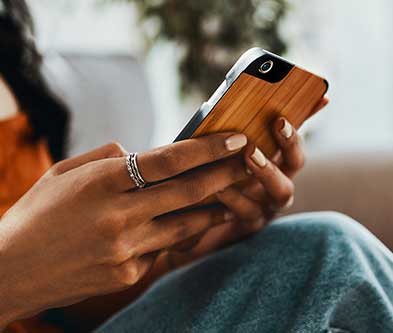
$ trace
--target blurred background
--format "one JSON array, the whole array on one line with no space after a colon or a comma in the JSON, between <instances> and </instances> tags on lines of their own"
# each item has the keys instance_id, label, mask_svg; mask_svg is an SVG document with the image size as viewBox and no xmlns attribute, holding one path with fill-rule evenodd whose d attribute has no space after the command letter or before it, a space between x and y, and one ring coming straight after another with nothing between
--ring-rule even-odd
<instances>
[{"instance_id":1,"label":"blurred background","mask_svg":"<svg viewBox=\"0 0 393 333\"><path fill-rule=\"evenodd\" d=\"M393 216L393 45L391 41L393 30L393 2L389 0L329 0L197 0L128 0L29 0L36 22L38 44L45 55L45 71L52 85L71 107L73 114L70 154L74 155L115 139L121 142L128 150L139 150L171 142L198 107L217 87L226 72L240 55L250 47L259 46L284 56L290 60L327 78L330 83L329 95L331 102L327 108L307 123L303 128L309 160L306 168L298 179L295 211L332 209L347 213L363 223L393 248L392 226Z\"/></svg>"},{"instance_id":2,"label":"blurred background","mask_svg":"<svg viewBox=\"0 0 393 333\"><path fill-rule=\"evenodd\" d=\"M150 138L147 145L152 146L170 142L198 106L216 87L224 73L244 50L257 45L282 54L294 62L323 75L329 80L331 103L327 109L307 124L308 150L313 154L369 149L374 150L393 146L393 114L392 110L393 88L393 46L390 41L393 31L393 2L389 0L368 1L364 0L331 1L313 0L284 1L280 0L207 1L181 1L159 0L140 1L102 0L29 0L35 16L38 39L41 48L46 54L63 53L94 55L130 55L135 58L145 75L154 114L154 132L145 134ZM142 117L145 110L139 110Z\"/></svg>"}]
</instances>

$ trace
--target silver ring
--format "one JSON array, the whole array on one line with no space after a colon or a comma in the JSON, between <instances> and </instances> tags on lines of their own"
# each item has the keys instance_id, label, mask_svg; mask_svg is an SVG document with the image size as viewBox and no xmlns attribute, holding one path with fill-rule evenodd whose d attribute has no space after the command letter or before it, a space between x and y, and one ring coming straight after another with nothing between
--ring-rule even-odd
<instances>
[{"instance_id":1,"label":"silver ring","mask_svg":"<svg viewBox=\"0 0 393 333\"><path fill-rule=\"evenodd\" d=\"M142 188L145 187L146 183L141 174L138 167L137 160L137 153L131 153L126 156L126 164L128 172L130 177L138 188Z\"/></svg>"}]
</instances>

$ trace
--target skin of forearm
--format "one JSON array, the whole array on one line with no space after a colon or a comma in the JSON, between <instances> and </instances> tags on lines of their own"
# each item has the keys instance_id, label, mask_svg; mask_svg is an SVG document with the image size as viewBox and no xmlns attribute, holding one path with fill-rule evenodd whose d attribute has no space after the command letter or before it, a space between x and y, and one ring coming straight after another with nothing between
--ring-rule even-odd
<instances>
[{"instance_id":1,"label":"skin of forearm","mask_svg":"<svg viewBox=\"0 0 393 333\"><path fill-rule=\"evenodd\" d=\"M29 314L29 310L23 308L23 302L19 303L18 300L25 299L21 290L26 288L25 284L18 280L18 274L14 272L13 266L14 268L15 259L12 255L7 242L9 232L8 227L7 219L4 215L0 220L0 332L10 323L16 320L28 317L34 314Z\"/></svg>"},{"instance_id":2,"label":"skin of forearm","mask_svg":"<svg viewBox=\"0 0 393 333\"><path fill-rule=\"evenodd\" d=\"M10 295L12 287L9 284L9 274L7 262L7 251L5 241L6 236L2 227L3 223L3 219L0 219L0 332L11 322L16 319L17 315L17 311L13 307L10 301Z\"/></svg>"}]
</instances>

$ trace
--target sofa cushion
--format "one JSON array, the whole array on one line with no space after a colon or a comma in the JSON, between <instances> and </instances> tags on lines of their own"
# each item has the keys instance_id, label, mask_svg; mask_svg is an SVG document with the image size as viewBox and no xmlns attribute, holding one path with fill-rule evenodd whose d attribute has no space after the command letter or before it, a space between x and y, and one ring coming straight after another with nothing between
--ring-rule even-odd
<instances>
[{"instance_id":1,"label":"sofa cushion","mask_svg":"<svg viewBox=\"0 0 393 333\"><path fill-rule=\"evenodd\" d=\"M72 116L69 152L71 156L82 153L112 141L117 141L124 145L126 149L133 151L143 150L147 148L153 133L154 123L153 109L144 73L142 67L132 56L124 55L103 55L73 54L69 53L61 54L46 54L44 65L44 73L55 92L62 97L71 109Z\"/></svg>"},{"instance_id":2,"label":"sofa cushion","mask_svg":"<svg viewBox=\"0 0 393 333\"><path fill-rule=\"evenodd\" d=\"M296 195L295 204L291 212L327 210L335 210L349 215L366 226L389 247L393 250L393 151L377 151L373 152L352 153L310 158L305 168L296 179Z\"/></svg>"}]
</instances>

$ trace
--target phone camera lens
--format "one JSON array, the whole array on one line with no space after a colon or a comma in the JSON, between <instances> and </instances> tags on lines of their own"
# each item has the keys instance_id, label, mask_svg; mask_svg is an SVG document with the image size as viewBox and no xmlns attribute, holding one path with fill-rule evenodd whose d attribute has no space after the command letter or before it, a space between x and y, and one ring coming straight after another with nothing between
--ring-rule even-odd
<instances>
[{"instance_id":1,"label":"phone camera lens","mask_svg":"<svg viewBox=\"0 0 393 333\"><path fill-rule=\"evenodd\" d=\"M265 74L269 72L273 67L273 61L271 60L269 60L265 62L260 66L259 71L260 73Z\"/></svg>"}]
</instances>

